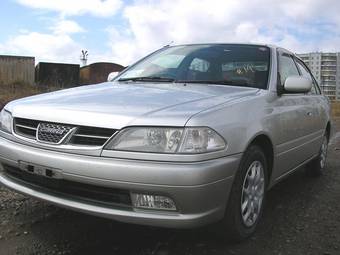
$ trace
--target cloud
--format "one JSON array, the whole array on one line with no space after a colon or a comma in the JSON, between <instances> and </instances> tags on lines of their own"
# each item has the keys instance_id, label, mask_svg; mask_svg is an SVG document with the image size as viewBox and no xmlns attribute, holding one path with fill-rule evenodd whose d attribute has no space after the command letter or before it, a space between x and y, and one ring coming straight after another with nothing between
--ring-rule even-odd
<instances>
[{"instance_id":1,"label":"cloud","mask_svg":"<svg viewBox=\"0 0 340 255\"><path fill-rule=\"evenodd\" d=\"M123 16L127 23L126 27L122 28L116 27L109 27L112 54L122 63L129 64L137 59L154 50L173 41L177 44L184 43L213 42L247 42L277 44L297 52L303 52L317 50L339 49L340 34L335 32L340 28L340 17L337 12L340 8L340 1L332 0L321 1L317 0L288 0L282 1L260 0L247 1L233 0L156 0L140 0L125 6Z\"/></svg>"},{"instance_id":2,"label":"cloud","mask_svg":"<svg viewBox=\"0 0 340 255\"><path fill-rule=\"evenodd\" d=\"M151 47L144 47L141 45L142 41L137 42L135 37L132 35L130 30L118 29L114 27L109 27L106 31L109 37L108 40L109 41L108 45L111 51L107 56L111 56L111 61L124 65L129 65L136 61L141 57L148 53L151 49ZM92 62L92 56L91 59Z\"/></svg>"},{"instance_id":3,"label":"cloud","mask_svg":"<svg viewBox=\"0 0 340 255\"><path fill-rule=\"evenodd\" d=\"M17 2L23 5L31 8L50 11L54 11L66 16L79 15L89 14L94 16L103 17L108 17L113 15L121 8L122 4L122 0L17 0Z\"/></svg>"},{"instance_id":4,"label":"cloud","mask_svg":"<svg viewBox=\"0 0 340 255\"><path fill-rule=\"evenodd\" d=\"M74 62L78 63L80 51L82 47L79 43L75 42L69 35L63 34L48 34L33 32L28 32L11 38L4 44L0 46L0 51L6 52L6 54L36 56L36 62L43 61Z\"/></svg>"},{"instance_id":5,"label":"cloud","mask_svg":"<svg viewBox=\"0 0 340 255\"><path fill-rule=\"evenodd\" d=\"M334 0L287 0L283 1L261 0L244 1L244 0L139 0L125 3L121 0L85 0L81 1L59 0L16 0L21 4L34 9L57 12L57 18L49 28L49 32L39 33L35 31L23 31L9 40L0 47L25 54L33 54L39 58L59 61L71 59L78 62L80 49L88 49L90 53L89 61L113 61L125 65L129 65L149 53L173 41L174 44L212 42L246 42L274 44L287 48L295 52L322 51L340 51L340 16L337 12L340 8L340 1ZM77 15L90 15L100 17L108 17L105 21L106 31L101 27L103 23L93 24L96 30L86 30L69 17ZM95 48L86 48L87 40L77 41L75 33L86 32L90 42L92 37L98 37L98 33L103 33L108 39L103 41ZM115 22L108 25L111 19Z\"/></svg>"},{"instance_id":6,"label":"cloud","mask_svg":"<svg viewBox=\"0 0 340 255\"><path fill-rule=\"evenodd\" d=\"M18 35L12 36L4 43L0 45L0 52L12 55L27 55L36 57L36 62L44 61L72 63L79 63L80 51L85 48L83 45L72 38L72 34L87 32L79 24L72 20L67 20L62 18L53 19L53 25L48 28L50 32L46 33L31 31L24 29L20 29Z\"/></svg>"},{"instance_id":7,"label":"cloud","mask_svg":"<svg viewBox=\"0 0 340 255\"><path fill-rule=\"evenodd\" d=\"M57 21L51 28L51 30L53 30L55 34L71 34L76 33L85 32L85 29L79 25L79 24L74 21L70 20L65 20L64 19Z\"/></svg>"}]
</instances>

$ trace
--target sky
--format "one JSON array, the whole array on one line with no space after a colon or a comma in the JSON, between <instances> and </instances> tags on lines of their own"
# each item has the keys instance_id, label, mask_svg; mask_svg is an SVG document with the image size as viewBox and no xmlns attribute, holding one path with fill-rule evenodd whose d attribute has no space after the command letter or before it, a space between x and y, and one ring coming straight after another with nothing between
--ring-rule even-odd
<instances>
[{"instance_id":1,"label":"sky","mask_svg":"<svg viewBox=\"0 0 340 255\"><path fill-rule=\"evenodd\" d=\"M89 50L89 63L105 61L118 63L124 65L129 65L146 55L168 44L223 42L227 43L240 42L275 44L297 53L303 53L313 51L340 51L340 0L334 0L186 0L30 0L1 0L0 5L0 55L15 55L34 56L36 61L79 63L81 50Z\"/></svg>"}]
</instances>

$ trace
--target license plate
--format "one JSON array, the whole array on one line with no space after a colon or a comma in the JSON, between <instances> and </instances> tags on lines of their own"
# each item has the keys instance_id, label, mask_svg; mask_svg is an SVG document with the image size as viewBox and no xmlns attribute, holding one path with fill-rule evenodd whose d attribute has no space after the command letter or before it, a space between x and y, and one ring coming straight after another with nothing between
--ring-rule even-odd
<instances>
[{"instance_id":1,"label":"license plate","mask_svg":"<svg viewBox=\"0 0 340 255\"><path fill-rule=\"evenodd\" d=\"M62 173L60 169L53 168L45 166L38 165L27 162L19 161L19 168L24 171L29 173L33 174L50 178L58 179L62 179Z\"/></svg>"}]
</instances>

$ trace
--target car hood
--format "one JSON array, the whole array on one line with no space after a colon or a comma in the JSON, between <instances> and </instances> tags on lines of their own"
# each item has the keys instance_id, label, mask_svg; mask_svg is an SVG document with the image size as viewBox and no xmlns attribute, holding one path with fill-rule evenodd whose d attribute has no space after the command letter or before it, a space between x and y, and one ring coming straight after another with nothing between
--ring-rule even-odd
<instances>
[{"instance_id":1,"label":"car hood","mask_svg":"<svg viewBox=\"0 0 340 255\"><path fill-rule=\"evenodd\" d=\"M214 106L230 101L234 101L246 96L254 95L259 89L201 84L153 83L116 83L104 83L97 85L84 86L40 95L26 98L14 101L6 107L16 117L26 118L59 123L114 128L119 129L125 126L136 125L159 125L184 126L191 116Z\"/></svg>"}]
</instances>

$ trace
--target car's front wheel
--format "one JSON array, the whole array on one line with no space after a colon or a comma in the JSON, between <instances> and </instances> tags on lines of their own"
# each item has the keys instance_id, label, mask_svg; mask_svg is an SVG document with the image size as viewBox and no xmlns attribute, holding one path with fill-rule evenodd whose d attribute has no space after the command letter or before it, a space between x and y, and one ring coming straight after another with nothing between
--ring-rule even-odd
<instances>
[{"instance_id":1,"label":"car's front wheel","mask_svg":"<svg viewBox=\"0 0 340 255\"><path fill-rule=\"evenodd\" d=\"M265 154L259 146L252 145L246 151L241 161L239 169L235 177L234 183L230 195L228 205L226 209L225 217L219 227L219 231L223 233L230 241L240 241L248 237L254 233L257 225L262 215L265 200L267 181L267 163Z\"/></svg>"}]
</instances>

